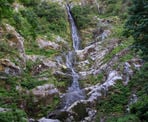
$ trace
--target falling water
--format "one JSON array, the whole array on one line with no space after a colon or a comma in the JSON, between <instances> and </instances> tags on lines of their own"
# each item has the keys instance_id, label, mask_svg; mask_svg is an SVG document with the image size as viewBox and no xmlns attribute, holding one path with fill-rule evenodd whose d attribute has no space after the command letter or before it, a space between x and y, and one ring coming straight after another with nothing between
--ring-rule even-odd
<instances>
[{"instance_id":1,"label":"falling water","mask_svg":"<svg viewBox=\"0 0 148 122\"><path fill-rule=\"evenodd\" d=\"M80 48L80 41L81 43L80 37L78 33L78 31L75 23L70 11L70 7L68 5L66 6L69 19L69 20L71 27L71 33L73 42L73 46L74 50L79 50Z\"/></svg>"},{"instance_id":2,"label":"falling water","mask_svg":"<svg viewBox=\"0 0 148 122\"><path fill-rule=\"evenodd\" d=\"M69 21L71 26L71 30L73 45L74 51L69 51L66 56L66 64L67 68L71 70L72 79L72 83L70 87L68 88L67 92L64 97L64 99L65 103L64 108L66 108L76 101L79 100L86 98L84 96L84 94L81 89L80 90L78 79L79 81L79 76L77 72L75 70L74 65L76 61L75 60L75 51L80 49L80 39L76 25L72 16L70 12L70 9L68 5L66 6L69 19Z\"/></svg>"},{"instance_id":3,"label":"falling water","mask_svg":"<svg viewBox=\"0 0 148 122\"><path fill-rule=\"evenodd\" d=\"M69 90L68 88L69 92L71 92L76 90L80 90L78 81L79 77L79 76L74 70L74 65L73 67L74 63L74 52L71 51L70 50L66 56L66 64L67 68L71 69L72 76L73 80L72 78L73 81L71 87L69 87Z\"/></svg>"}]
</instances>

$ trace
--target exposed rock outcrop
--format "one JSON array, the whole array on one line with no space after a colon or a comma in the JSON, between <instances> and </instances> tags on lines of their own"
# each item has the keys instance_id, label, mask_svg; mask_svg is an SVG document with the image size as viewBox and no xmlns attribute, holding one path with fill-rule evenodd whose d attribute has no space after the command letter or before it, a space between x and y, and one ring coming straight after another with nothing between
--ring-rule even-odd
<instances>
[{"instance_id":1,"label":"exposed rock outcrop","mask_svg":"<svg viewBox=\"0 0 148 122\"><path fill-rule=\"evenodd\" d=\"M38 39L37 40L39 48L40 48L43 49L41 48L47 49L51 49L49 48L57 50L60 49L60 46L54 42L48 41L40 38Z\"/></svg>"},{"instance_id":2,"label":"exposed rock outcrop","mask_svg":"<svg viewBox=\"0 0 148 122\"><path fill-rule=\"evenodd\" d=\"M57 88L53 87L55 86L51 84L45 84L41 86L38 86L35 88L31 90L31 95L32 93L35 97L35 101L33 102L38 102L44 99L44 104L51 104L49 103L53 102L54 96L59 96L59 92Z\"/></svg>"},{"instance_id":3,"label":"exposed rock outcrop","mask_svg":"<svg viewBox=\"0 0 148 122\"><path fill-rule=\"evenodd\" d=\"M44 118L39 119L38 122L61 122L59 120L55 119L47 119L43 117Z\"/></svg>"},{"instance_id":4,"label":"exposed rock outcrop","mask_svg":"<svg viewBox=\"0 0 148 122\"><path fill-rule=\"evenodd\" d=\"M15 75L20 75L21 74L21 70L19 66L17 66L12 62L8 59L0 59L0 72L2 72L6 74Z\"/></svg>"},{"instance_id":5,"label":"exposed rock outcrop","mask_svg":"<svg viewBox=\"0 0 148 122\"><path fill-rule=\"evenodd\" d=\"M102 68L106 66L108 67L110 65L106 65L107 63L104 63L103 59L104 59L106 55L110 52L117 46L120 41L119 39L114 39L112 40L108 40L105 42L96 42L94 43L89 46L88 46L82 50L80 50L76 51L77 55L78 58L80 62L78 62L78 67L80 72L79 73L81 77L81 79L83 79L87 78L88 75L94 75L99 73L100 71L105 69L106 68ZM83 62L83 66L82 64L81 62ZM105 64L105 66L103 65Z\"/></svg>"},{"instance_id":6,"label":"exposed rock outcrop","mask_svg":"<svg viewBox=\"0 0 148 122\"><path fill-rule=\"evenodd\" d=\"M24 38L17 32L16 31L14 28L15 27L13 27L8 24L5 25L6 29L7 34L8 32L9 45L13 48L15 49L16 47L18 52L19 52L19 56L21 60L20 61L18 60L21 65L19 65L23 68L25 68L26 64L26 56L24 46L23 42L24 44Z\"/></svg>"}]
</instances>

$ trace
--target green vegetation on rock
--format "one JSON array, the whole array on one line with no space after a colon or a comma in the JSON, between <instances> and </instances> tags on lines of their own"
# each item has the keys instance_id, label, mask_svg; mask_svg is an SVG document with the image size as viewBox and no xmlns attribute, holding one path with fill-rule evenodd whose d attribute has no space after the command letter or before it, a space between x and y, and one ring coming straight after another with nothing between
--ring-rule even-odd
<instances>
[{"instance_id":1,"label":"green vegetation on rock","mask_svg":"<svg viewBox=\"0 0 148 122\"><path fill-rule=\"evenodd\" d=\"M45 84L53 84L61 92L66 92L67 86L71 83L66 76L60 76L56 79L52 70L56 71L56 66L52 68L46 67L43 63L45 58L56 64L55 57L53 57L64 51L61 43L70 42L70 28L66 11L66 8L56 2L45 0L0 0L0 87L0 122L28 122L27 118L33 118L37 119L47 115L51 111L55 109L60 102L59 95L48 96L47 98L40 95L36 90L37 96L32 93L34 89ZM93 31L101 28L110 32L111 34L104 40L100 41L101 49L105 47L111 47L109 51L101 61L102 64L106 64L116 57L119 59L111 66L112 70L117 70L118 73L122 75L123 66L122 64L140 56L143 58L143 68L139 70L134 70L133 73L136 73L126 86L119 80L113 87L108 89L108 93L100 98L98 102L93 106L97 111L96 122L100 122L100 118L104 118L106 122L148 122L148 65L147 61L148 47L147 41L148 37L148 1L146 0L121 0L97 0L99 8L96 7L96 2L89 0L83 5L77 4L72 4L71 11L82 38L82 45L86 45L94 42ZM101 71L98 75L88 75L87 79L79 81L81 86L88 86L100 84L107 78L105 71ZM56 42L60 49L51 47L39 48L38 39L42 39L46 42ZM84 116L88 116L85 110L86 105L80 104L74 108L76 112L79 106L79 112L82 112L81 116L77 116L76 120L81 120ZM133 93L137 95L137 102L129 105L130 98ZM7 33L6 24L12 25L15 29ZM34 61L26 58L25 56L37 56L37 60ZM87 69L94 71L90 65L94 63L89 56L90 63ZM15 36L18 34L18 36L23 38L20 43ZM117 39L116 45L112 48L112 41ZM23 42L24 49L17 48ZM69 46L65 44L64 50L69 50ZM92 50L86 51L86 58ZM62 38L63 42L58 41L57 37ZM15 72L15 68L20 71L17 75ZM125 31L123 36L124 26L125 23ZM128 14L127 11L128 7L130 8ZM20 55L20 53L24 53L24 55ZM78 0L74 2L81 2ZM24 57L24 62L22 61ZM128 36L128 38L124 36Z\"/></svg>"},{"instance_id":2,"label":"green vegetation on rock","mask_svg":"<svg viewBox=\"0 0 148 122\"><path fill-rule=\"evenodd\" d=\"M97 15L97 12L94 7L93 9L92 7L88 5L86 6L74 6L71 11L75 21L79 29L89 28L87 27L91 26L92 27L94 22L93 21L93 16Z\"/></svg>"}]
</instances>

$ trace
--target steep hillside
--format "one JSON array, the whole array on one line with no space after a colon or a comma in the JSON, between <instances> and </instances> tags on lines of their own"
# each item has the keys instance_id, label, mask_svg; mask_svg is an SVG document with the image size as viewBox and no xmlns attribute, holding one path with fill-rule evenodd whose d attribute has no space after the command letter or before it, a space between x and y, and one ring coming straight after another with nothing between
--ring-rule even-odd
<instances>
[{"instance_id":1,"label":"steep hillside","mask_svg":"<svg viewBox=\"0 0 148 122\"><path fill-rule=\"evenodd\" d=\"M146 122L148 117L148 110L147 106L148 102L148 85L147 81L148 77L147 68L147 61L142 59L143 50L138 49L135 51L134 43L135 38L127 34L127 29L125 32L125 21L127 28L128 8L132 6L132 2L129 0L74 0L72 1L64 0L2 0L0 2L0 87L0 121L3 122L59 122L110 122L141 122L139 121ZM79 46L75 48L74 42ZM147 57L145 52L143 57ZM79 39L80 43L75 41ZM124 34L128 35L127 38Z\"/></svg>"}]
</instances>

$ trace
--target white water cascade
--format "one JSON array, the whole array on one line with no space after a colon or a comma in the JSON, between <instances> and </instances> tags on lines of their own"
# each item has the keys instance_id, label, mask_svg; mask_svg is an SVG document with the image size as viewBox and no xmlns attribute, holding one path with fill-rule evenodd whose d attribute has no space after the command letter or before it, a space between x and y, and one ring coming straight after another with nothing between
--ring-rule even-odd
<instances>
[{"instance_id":1,"label":"white water cascade","mask_svg":"<svg viewBox=\"0 0 148 122\"><path fill-rule=\"evenodd\" d=\"M69 106L76 101L80 100L85 99L85 95L84 94L80 88L79 83L79 76L77 72L75 70L74 65L76 61L75 60L75 51L80 49L80 39L76 25L70 11L70 9L68 5L66 6L69 19L70 24L71 26L71 30L73 45L74 51L69 51L66 56L66 64L67 68L71 70L72 79L72 83L70 87L68 88L67 92L64 97L65 105L64 109L65 107L65 109Z\"/></svg>"},{"instance_id":2,"label":"white water cascade","mask_svg":"<svg viewBox=\"0 0 148 122\"><path fill-rule=\"evenodd\" d=\"M80 44L81 40L79 34L78 35L78 30L75 23L70 11L70 7L68 5L66 6L69 20L71 27L71 34L73 42L73 46L74 50L79 50L80 48Z\"/></svg>"}]
</instances>

